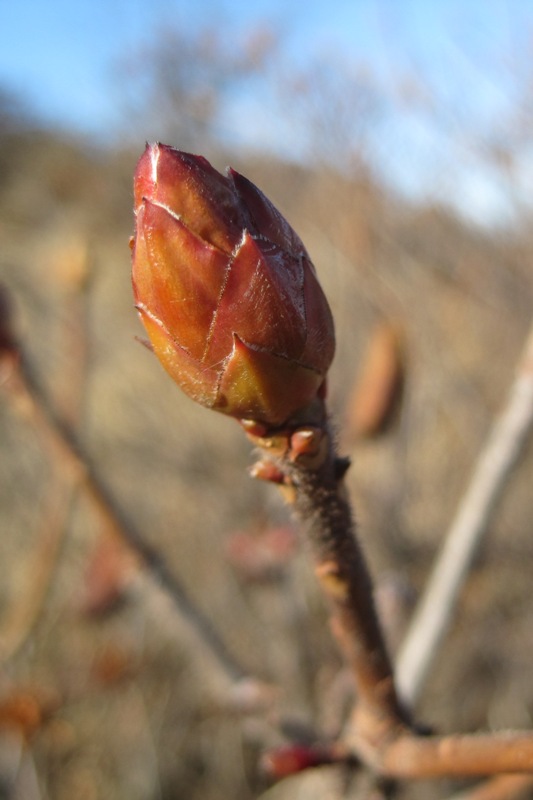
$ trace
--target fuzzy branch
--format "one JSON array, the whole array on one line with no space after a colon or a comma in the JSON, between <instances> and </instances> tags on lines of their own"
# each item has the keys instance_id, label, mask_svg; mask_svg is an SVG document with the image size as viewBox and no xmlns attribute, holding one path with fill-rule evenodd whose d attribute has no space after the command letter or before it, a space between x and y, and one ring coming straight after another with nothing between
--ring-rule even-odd
<instances>
[{"instance_id":1,"label":"fuzzy branch","mask_svg":"<svg viewBox=\"0 0 533 800\"><path fill-rule=\"evenodd\" d=\"M351 511L342 480L347 464L337 457L322 404L319 412L311 408L305 422L254 441L263 449L264 457L256 464L255 475L281 484L304 528L314 558L317 577L331 607L332 628L353 674L357 696L353 712L336 751L338 759L364 764L381 777L397 780L448 777L472 777L533 771L533 735L530 731L506 734L427 736L418 733L409 720L396 693L392 669L374 606L372 584L355 532Z\"/></svg>"},{"instance_id":2,"label":"fuzzy branch","mask_svg":"<svg viewBox=\"0 0 533 800\"><path fill-rule=\"evenodd\" d=\"M315 562L316 575L332 609L331 626L354 676L358 694L360 711L365 706L373 719L381 721L385 719L396 724L403 717L395 692L390 661L379 624L374 603L371 579L355 531L350 505L342 484L342 463L336 458L330 432L325 430L326 454L317 469L309 469L302 460L287 463L287 473L295 491L294 510L305 526Z\"/></svg>"}]
</instances>

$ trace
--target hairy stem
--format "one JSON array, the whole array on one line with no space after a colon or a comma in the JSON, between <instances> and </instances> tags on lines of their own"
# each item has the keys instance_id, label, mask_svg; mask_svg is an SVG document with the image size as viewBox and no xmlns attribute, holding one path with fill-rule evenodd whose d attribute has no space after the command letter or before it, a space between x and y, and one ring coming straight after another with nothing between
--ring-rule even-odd
<instances>
[{"instance_id":1,"label":"hairy stem","mask_svg":"<svg viewBox=\"0 0 533 800\"><path fill-rule=\"evenodd\" d=\"M357 698L351 718L340 743L339 758L351 757L363 763L378 775L392 780L493 775L500 773L533 772L533 734L526 732L505 734L430 736L420 735L411 727L395 690L392 666L385 646L373 600L372 582L356 534L350 505L341 481L347 465L337 457L322 405L321 413L309 413L312 420L259 440L268 457L256 466L255 474L289 488L291 504L304 527L314 557L316 574L332 608L332 627L352 671L357 691Z\"/></svg>"},{"instance_id":2,"label":"hairy stem","mask_svg":"<svg viewBox=\"0 0 533 800\"><path fill-rule=\"evenodd\" d=\"M352 670L358 695L358 726L369 724L377 737L392 726L396 727L405 720L395 692L391 663L385 645L374 603L372 582L357 538L351 510L342 481L342 475L345 470L343 462L337 458L331 434L324 422L325 451L322 458L310 466L305 459L286 460L285 470L295 491L294 510L304 525L314 558L317 578L330 603L332 611L331 623L333 631Z\"/></svg>"}]
</instances>

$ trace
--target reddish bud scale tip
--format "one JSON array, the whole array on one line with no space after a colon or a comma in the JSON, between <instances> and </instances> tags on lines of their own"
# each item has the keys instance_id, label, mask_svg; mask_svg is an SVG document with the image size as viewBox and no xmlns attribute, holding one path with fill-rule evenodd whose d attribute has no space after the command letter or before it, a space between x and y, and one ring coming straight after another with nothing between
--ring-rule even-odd
<instances>
[{"instance_id":1,"label":"reddish bud scale tip","mask_svg":"<svg viewBox=\"0 0 533 800\"><path fill-rule=\"evenodd\" d=\"M132 278L136 305L155 353L167 371L188 395L203 405L269 429L281 425L323 392L324 379L334 354L334 329L331 313L304 245L285 219L256 186L233 170L222 176L203 157L183 153L163 144L149 144L138 162L134 182L136 226L132 258Z\"/></svg>"},{"instance_id":2,"label":"reddish bud scale tip","mask_svg":"<svg viewBox=\"0 0 533 800\"><path fill-rule=\"evenodd\" d=\"M265 425L260 423L255 420L247 419L241 419L240 423L244 430L248 435L252 437L257 438L265 437L268 433L268 429Z\"/></svg>"},{"instance_id":3,"label":"reddish bud scale tip","mask_svg":"<svg viewBox=\"0 0 533 800\"><path fill-rule=\"evenodd\" d=\"M291 450L296 457L306 455L316 455L318 452L323 434L319 428L306 428L295 431L291 438Z\"/></svg>"},{"instance_id":4,"label":"reddish bud scale tip","mask_svg":"<svg viewBox=\"0 0 533 800\"><path fill-rule=\"evenodd\" d=\"M250 476L256 479L270 482L281 485L287 481L285 475L273 462L263 459L255 463L250 469Z\"/></svg>"},{"instance_id":5,"label":"reddish bud scale tip","mask_svg":"<svg viewBox=\"0 0 533 800\"><path fill-rule=\"evenodd\" d=\"M330 763L333 761L332 755L323 748L298 744L289 744L271 750L264 754L261 760L261 766L265 773L271 777L279 780L307 769Z\"/></svg>"}]
</instances>

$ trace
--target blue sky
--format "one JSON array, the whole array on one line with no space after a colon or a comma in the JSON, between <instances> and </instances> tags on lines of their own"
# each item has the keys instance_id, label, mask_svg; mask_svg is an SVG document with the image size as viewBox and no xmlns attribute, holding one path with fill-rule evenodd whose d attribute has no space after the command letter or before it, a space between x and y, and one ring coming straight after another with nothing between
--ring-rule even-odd
<instances>
[{"instance_id":1,"label":"blue sky","mask_svg":"<svg viewBox=\"0 0 533 800\"><path fill-rule=\"evenodd\" d=\"M191 31L219 21L228 21L238 34L266 20L282 35L286 57L302 66L319 54L367 65L385 93L397 93L400 80L421 78L437 107L432 124L430 115L406 113L400 106L376 141L377 155L408 189L419 187L425 173L435 169L453 134L455 139L475 128L505 132L504 120L510 116L520 90L516 75L533 53L533 3L528 0L309 0L305 2L281 0L139 0L20 0L0 0L0 85L25 99L47 119L105 140L117 120L116 64L150 40L162 25L177 25ZM270 147L283 149L286 133L282 125L269 125L270 114L249 115L248 129L241 128L240 135ZM496 196L502 187L488 187L487 179L472 162L469 186L463 190L490 205L490 192ZM466 158L469 144L465 142L463 153L448 154L447 158ZM394 147L400 159L390 158ZM438 169L446 176L445 161ZM417 164L421 175L412 173Z\"/></svg>"},{"instance_id":2,"label":"blue sky","mask_svg":"<svg viewBox=\"0 0 533 800\"><path fill-rule=\"evenodd\" d=\"M47 116L88 130L101 131L113 118L113 94L110 89L113 64L150 38L164 21L194 29L221 19L230 19L238 31L262 20L268 20L286 34L289 49L302 61L318 51L344 51L352 58L367 62L384 75L406 68L429 70L436 80L449 83L450 91L454 91L454 52L460 62L462 48L467 71L492 42L512 48L521 32L525 32L524 20L533 21L533 3L519 1L459 0L313 0L289 3L285 0L172 0L87 0L81 3L70 0L0 0L0 25L2 45L0 49L0 81L26 96Z\"/></svg>"}]
</instances>

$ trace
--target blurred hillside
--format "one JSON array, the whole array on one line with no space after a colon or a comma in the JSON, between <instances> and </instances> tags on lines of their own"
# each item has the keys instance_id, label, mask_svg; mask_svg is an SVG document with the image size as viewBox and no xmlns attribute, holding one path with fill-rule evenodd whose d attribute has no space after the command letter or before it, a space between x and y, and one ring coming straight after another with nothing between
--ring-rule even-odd
<instances>
[{"instance_id":1,"label":"blurred hillside","mask_svg":"<svg viewBox=\"0 0 533 800\"><path fill-rule=\"evenodd\" d=\"M12 299L17 336L46 396L72 428L120 508L157 550L247 669L278 688L280 701L275 713L240 715L228 700L227 678L160 591L108 535L105 523L61 467L26 409L3 393L0 411L0 557L4 566L0 595L0 797L41 800L109 798L113 800L255 798L267 787L256 765L261 749L279 741L279 707L286 731L318 722L329 730L340 665L305 553L292 542L290 559L274 545L269 569L254 573L242 555L243 532L257 544L272 526L287 527L286 514L273 489L253 482L246 474L250 451L235 423L196 407L173 386L149 352L135 340L143 334L131 304L128 239L132 232L131 175L144 143L144 130L122 149L99 150L59 132L44 129L5 101L0 111L0 279ZM470 475L475 458L504 399L529 324L533 297L531 217L526 209L511 227L472 227L449 207L407 200L383 182L356 147L344 171L324 157L307 167L260 154L236 153L211 134L208 117L201 128L174 136L171 121L161 126L172 145L193 146L197 132L204 152L219 169L230 163L260 186L299 231L314 261L335 315L338 345L329 388L343 451L354 458L349 480L364 543L380 591L392 598L393 649ZM461 608L419 708L419 717L442 730L531 727L533 631L530 449L506 494L461 601ZM376 328L391 325L398 335L405 372L402 399L388 427L379 436L363 437L350 426L354 383ZM299 778L291 782L270 796L296 796ZM414 786L400 797L428 798L428 786ZM449 787L433 785L431 797L446 797Z\"/></svg>"}]
</instances>

